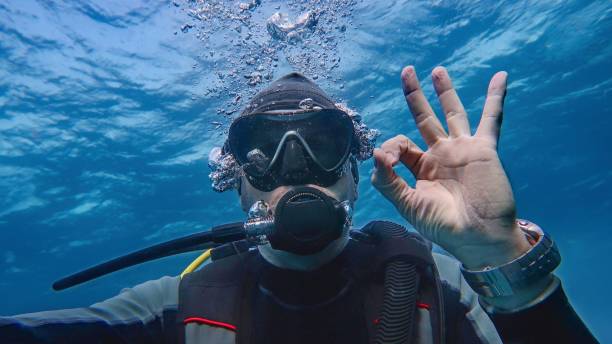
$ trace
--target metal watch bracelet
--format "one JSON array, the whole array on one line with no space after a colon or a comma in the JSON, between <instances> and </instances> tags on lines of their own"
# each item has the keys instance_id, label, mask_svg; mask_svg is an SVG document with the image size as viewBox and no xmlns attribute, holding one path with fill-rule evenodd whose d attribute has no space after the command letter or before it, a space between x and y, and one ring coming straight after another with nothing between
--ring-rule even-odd
<instances>
[{"instance_id":1,"label":"metal watch bracelet","mask_svg":"<svg viewBox=\"0 0 612 344\"><path fill-rule=\"evenodd\" d=\"M481 271L469 270L461 266L462 273L466 281L476 293L488 297L509 296L513 295L515 290L525 287L547 276L560 264L561 258L558 250L555 244L547 233L543 232L539 226L527 220L518 219L517 224L525 234L531 242L535 241L535 245L528 251L521 256L503 265L495 267L487 267Z\"/></svg>"}]
</instances>

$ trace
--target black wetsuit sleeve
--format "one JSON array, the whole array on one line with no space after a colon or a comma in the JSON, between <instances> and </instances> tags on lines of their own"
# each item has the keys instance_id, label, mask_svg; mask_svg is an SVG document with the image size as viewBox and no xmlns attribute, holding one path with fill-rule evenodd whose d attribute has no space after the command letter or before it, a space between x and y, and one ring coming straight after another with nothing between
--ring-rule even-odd
<instances>
[{"instance_id":1,"label":"black wetsuit sleeve","mask_svg":"<svg viewBox=\"0 0 612 344\"><path fill-rule=\"evenodd\" d=\"M510 312L503 312L489 305L470 287L461 274L460 269L460 263L454 259L440 254L433 254L441 278L444 292L447 342L460 344L475 343L498 343L502 342L508 344L523 343L578 343L583 344L598 343L570 304L557 277L543 293L527 307Z\"/></svg>"},{"instance_id":2,"label":"black wetsuit sleeve","mask_svg":"<svg viewBox=\"0 0 612 344\"><path fill-rule=\"evenodd\" d=\"M583 344L598 343L587 327L574 310L560 285L548 297L537 304L527 309L511 313L500 313L490 312L489 314L503 342L508 344L521 343L578 343Z\"/></svg>"},{"instance_id":3,"label":"black wetsuit sleeve","mask_svg":"<svg viewBox=\"0 0 612 344\"><path fill-rule=\"evenodd\" d=\"M176 321L178 294L178 277L165 277L158 280L146 282L133 288L123 290L120 294L112 298L88 307L32 313L0 318L0 342L5 343L162 343L172 343L178 340L178 325Z\"/></svg>"}]
</instances>

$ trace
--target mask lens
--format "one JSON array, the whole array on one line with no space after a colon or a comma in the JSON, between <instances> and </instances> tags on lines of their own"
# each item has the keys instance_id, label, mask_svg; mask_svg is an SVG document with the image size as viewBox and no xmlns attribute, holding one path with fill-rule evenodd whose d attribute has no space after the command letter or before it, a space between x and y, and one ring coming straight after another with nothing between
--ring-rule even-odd
<instances>
[{"instance_id":1,"label":"mask lens","mask_svg":"<svg viewBox=\"0 0 612 344\"><path fill-rule=\"evenodd\" d=\"M352 122L348 116L338 114L338 118L331 120L330 116L319 116L312 119L309 124L303 130L302 136L320 165L325 169L329 171L337 169L346 159L350 151L353 135L353 129Z\"/></svg>"},{"instance_id":2,"label":"mask lens","mask_svg":"<svg viewBox=\"0 0 612 344\"><path fill-rule=\"evenodd\" d=\"M271 126L269 122L263 119L258 119L254 117L244 117L239 119L230 127L229 139L229 143L232 153L248 174L258 176L263 175L269 166L278 146L280 140L277 126Z\"/></svg>"},{"instance_id":3,"label":"mask lens","mask_svg":"<svg viewBox=\"0 0 612 344\"><path fill-rule=\"evenodd\" d=\"M304 147L304 152L323 169L328 172L339 168L349 155L353 138L353 123L347 114L339 110L330 109L305 113L281 115L269 114L254 114L241 117L236 120L230 128L228 142L232 153L243 167L246 173L254 177L260 177L267 173L271 166L275 161L275 155L282 150L279 146L284 137L283 145L287 144L287 139L298 140ZM296 133L299 138L292 135L287 133L292 131Z\"/></svg>"}]
</instances>

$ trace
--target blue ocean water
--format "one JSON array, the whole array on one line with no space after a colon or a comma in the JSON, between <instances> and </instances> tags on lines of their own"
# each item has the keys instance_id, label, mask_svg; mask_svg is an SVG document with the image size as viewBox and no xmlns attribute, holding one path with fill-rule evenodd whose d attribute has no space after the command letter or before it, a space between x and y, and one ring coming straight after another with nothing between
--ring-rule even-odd
<instances>
[{"instance_id":1,"label":"blue ocean water","mask_svg":"<svg viewBox=\"0 0 612 344\"><path fill-rule=\"evenodd\" d=\"M318 80L327 91L361 113L365 122L383 132L379 142L402 132L423 145L400 91L399 73L403 65L414 64L432 103L437 105L428 75L437 64L447 66L474 126L478 122L489 77L499 70L509 71L509 87L499 153L512 182L520 217L533 220L552 234L562 251L563 263L557 271L574 306L602 342L612 342L612 330L607 326L612 302L609 296L612 233L609 228L612 209L611 98L612 82L612 4L608 1L364 1L204 1L200 0L152 1L74 1L5 1L0 4L0 258L0 311L1 315L86 305L114 295L123 287L181 271L195 254L187 254L135 267L67 291L53 292L49 285L59 277L132 250L222 223L244 219L235 192L214 193L208 180L207 156L211 147L222 145L228 124L247 98L270 80L294 69ZM382 218L405 223L369 183L370 160L361 166L360 196L354 217L357 225ZM286 14L287 21L270 22L275 12Z\"/></svg>"}]
</instances>

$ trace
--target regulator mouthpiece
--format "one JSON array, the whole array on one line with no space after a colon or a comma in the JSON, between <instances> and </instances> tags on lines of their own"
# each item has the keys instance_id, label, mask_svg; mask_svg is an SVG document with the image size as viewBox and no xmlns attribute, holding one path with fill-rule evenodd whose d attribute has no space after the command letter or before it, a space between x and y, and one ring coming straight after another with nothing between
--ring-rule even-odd
<instances>
[{"instance_id":1,"label":"regulator mouthpiece","mask_svg":"<svg viewBox=\"0 0 612 344\"><path fill-rule=\"evenodd\" d=\"M345 227L350 226L352 215L351 207L348 201L340 202L313 187L299 187L288 192L278 201L273 217L265 201L257 201L249 210L249 218L245 224L245 230L249 239L258 244L270 243L272 248L300 255L309 255L319 252L341 236Z\"/></svg>"}]
</instances>

